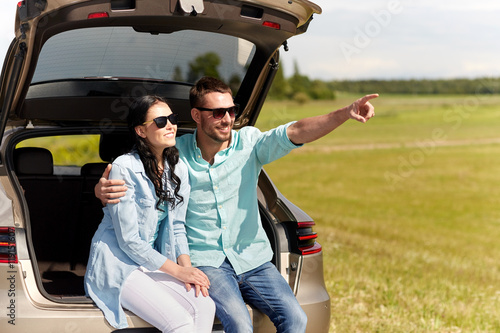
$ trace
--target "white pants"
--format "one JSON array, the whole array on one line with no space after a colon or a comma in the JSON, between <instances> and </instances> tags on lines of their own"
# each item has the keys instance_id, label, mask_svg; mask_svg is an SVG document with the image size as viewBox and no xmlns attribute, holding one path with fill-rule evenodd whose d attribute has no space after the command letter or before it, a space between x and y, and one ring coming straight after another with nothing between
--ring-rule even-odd
<instances>
[{"instance_id":1,"label":"white pants","mask_svg":"<svg viewBox=\"0 0 500 333\"><path fill-rule=\"evenodd\" d=\"M196 298L193 286L190 292L187 291L184 283L160 271L149 271L143 268L139 268L129 275L123 286L121 296L121 303L123 307L131 311L138 316L163 332L190 333L198 333L211 332L215 313L215 305L210 297L205 297L200 293Z\"/></svg>"}]
</instances>

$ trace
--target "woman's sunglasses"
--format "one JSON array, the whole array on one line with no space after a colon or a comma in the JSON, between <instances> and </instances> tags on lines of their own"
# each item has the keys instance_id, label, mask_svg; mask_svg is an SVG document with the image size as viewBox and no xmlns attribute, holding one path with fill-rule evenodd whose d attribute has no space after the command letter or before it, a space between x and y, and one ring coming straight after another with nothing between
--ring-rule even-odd
<instances>
[{"instance_id":1,"label":"woman's sunglasses","mask_svg":"<svg viewBox=\"0 0 500 333\"><path fill-rule=\"evenodd\" d=\"M178 119L177 114L173 113L167 116L162 116L155 118L152 120L144 122L142 125L144 125L151 122L154 122L158 128L163 128L167 125L167 121L171 121L169 122L173 125L177 125L178 123Z\"/></svg>"},{"instance_id":2,"label":"woman's sunglasses","mask_svg":"<svg viewBox=\"0 0 500 333\"><path fill-rule=\"evenodd\" d=\"M213 112L213 118L217 119L221 119L225 116L226 112L229 113L230 118L235 118L239 111L239 105L234 105L234 106L227 108L215 108L215 109L200 107L194 107L197 109L201 111L209 111Z\"/></svg>"}]
</instances>

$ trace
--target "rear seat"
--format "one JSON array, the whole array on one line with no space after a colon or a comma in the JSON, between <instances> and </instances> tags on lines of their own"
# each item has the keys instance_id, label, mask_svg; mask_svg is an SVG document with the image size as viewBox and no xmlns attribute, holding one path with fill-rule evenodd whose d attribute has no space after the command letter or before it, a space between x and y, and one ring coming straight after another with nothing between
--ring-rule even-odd
<instances>
[{"instance_id":1,"label":"rear seat","mask_svg":"<svg viewBox=\"0 0 500 333\"><path fill-rule=\"evenodd\" d=\"M94 188L108 163L121 154L129 150L130 145L126 135L113 135L101 135L100 146L100 156L104 163L89 163L82 166L80 175L55 175L52 155L50 151L44 148L34 147L26 147L14 149L14 160L15 172L24 191L29 210L29 216L32 242L46 291L51 294L64 295L84 295L82 280L89 253L91 239L103 216L102 205L94 194Z\"/></svg>"},{"instance_id":2,"label":"rear seat","mask_svg":"<svg viewBox=\"0 0 500 333\"><path fill-rule=\"evenodd\" d=\"M37 260L43 260L63 262L69 261L70 251L72 247L72 237L75 231L75 222L78 217L76 213L79 207L79 196L81 185L81 176L58 176L53 174L53 156L46 148L26 147L14 150L14 159L16 174L24 191L29 210L30 225L33 244L36 251Z\"/></svg>"},{"instance_id":3,"label":"rear seat","mask_svg":"<svg viewBox=\"0 0 500 333\"><path fill-rule=\"evenodd\" d=\"M81 188L80 193L78 217L76 221L76 230L73 241L74 245L71 258L70 266L73 271L78 263L86 265L90 249L91 240L103 216L102 205L100 201L95 197L94 188L106 167L108 163L88 163L81 167Z\"/></svg>"}]
</instances>

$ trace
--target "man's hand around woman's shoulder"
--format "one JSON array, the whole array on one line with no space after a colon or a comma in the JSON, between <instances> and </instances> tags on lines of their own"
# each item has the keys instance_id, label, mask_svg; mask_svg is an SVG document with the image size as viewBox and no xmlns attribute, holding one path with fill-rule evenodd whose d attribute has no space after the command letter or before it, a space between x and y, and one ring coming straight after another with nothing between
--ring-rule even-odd
<instances>
[{"instance_id":1,"label":"man's hand around woman's shoulder","mask_svg":"<svg viewBox=\"0 0 500 333\"><path fill-rule=\"evenodd\" d=\"M99 180L94 189L95 195L102 203L104 207L108 204L114 204L120 202L120 198L124 196L127 189L123 180L117 180L109 179L108 180L112 165L109 163Z\"/></svg>"}]
</instances>

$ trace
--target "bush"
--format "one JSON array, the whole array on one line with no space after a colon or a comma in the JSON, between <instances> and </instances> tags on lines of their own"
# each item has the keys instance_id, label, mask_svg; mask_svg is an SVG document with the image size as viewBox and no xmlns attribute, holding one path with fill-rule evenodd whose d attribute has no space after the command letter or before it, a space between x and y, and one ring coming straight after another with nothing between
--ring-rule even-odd
<instances>
[{"instance_id":1,"label":"bush","mask_svg":"<svg viewBox=\"0 0 500 333\"><path fill-rule=\"evenodd\" d=\"M294 101L300 105L302 105L306 103L310 100L309 96L306 93L302 92L298 92L294 94L292 98L293 100Z\"/></svg>"}]
</instances>

